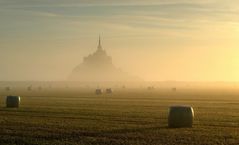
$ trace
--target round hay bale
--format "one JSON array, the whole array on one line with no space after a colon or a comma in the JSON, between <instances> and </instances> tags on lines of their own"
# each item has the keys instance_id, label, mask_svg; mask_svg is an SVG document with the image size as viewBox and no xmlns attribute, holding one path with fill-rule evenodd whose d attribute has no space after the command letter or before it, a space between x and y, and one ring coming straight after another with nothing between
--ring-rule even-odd
<instances>
[{"instance_id":1,"label":"round hay bale","mask_svg":"<svg viewBox=\"0 0 239 145\"><path fill-rule=\"evenodd\" d=\"M40 85L38 88L39 91L42 91L42 87Z\"/></svg>"},{"instance_id":2,"label":"round hay bale","mask_svg":"<svg viewBox=\"0 0 239 145\"><path fill-rule=\"evenodd\" d=\"M107 88L106 91L107 94L112 94L113 92L114 91L110 88Z\"/></svg>"},{"instance_id":3,"label":"round hay bale","mask_svg":"<svg viewBox=\"0 0 239 145\"><path fill-rule=\"evenodd\" d=\"M11 108L18 108L20 104L20 96L7 96L6 101L6 107Z\"/></svg>"},{"instance_id":4,"label":"round hay bale","mask_svg":"<svg viewBox=\"0 0 239 145\"><path fill-rule=\"evenodd\" d=\"M171 106L169 110L168 121L168 126L171 128L189 127L192 127L193 123L194 115L194 111L192 107L188 106Z\"/></svg>"},{"instance_id":5,"label":"round hay bale","mask_svg":"<svg viewBox=\"0 0 239 145\"><path fill-rule=\"evenodd\" d=\"M150 92L150 90L154 90L154 86L148 86L147 88Z\"/></svg>"},{"instance_id":6,"label":"round hay bale","mask_svg":"<svg viewBox=\"0 0 239 145\"><path fill-rule=\"evenodd\" d=\"M103 90L101 89L96 89L95 92L96 95L101 95L103 92Z\"/></svg>"},{"instance_id":7,"label":"round hay bale","mask_svg":"<svg viewBox=\"0 0 239 145\"><path fill-rule=\"evenodd\" d=\"M32 86L28 86L27 89L28 91L32 91Z\"/></svg>"},{"instance_id":8,"label":"round hay bale","mask_svg":"<svg viewBox=\"0 0 239 145\"><path fill-rule=\"evenodd\" d=\"M12 89L9 87L5 87L5 89L6 91L10 91Z\"/></svg>"},{"instance_id":9,"label":"round hay bale","mask_svg":"<svg viewBox=\"0 0 239 145\"><path fill-rule=\"evenodd\" d=\"M177 88L175 87L171 89L173 90L171 91L176 92L177 90Z\"/></svg>"}]
</instances>

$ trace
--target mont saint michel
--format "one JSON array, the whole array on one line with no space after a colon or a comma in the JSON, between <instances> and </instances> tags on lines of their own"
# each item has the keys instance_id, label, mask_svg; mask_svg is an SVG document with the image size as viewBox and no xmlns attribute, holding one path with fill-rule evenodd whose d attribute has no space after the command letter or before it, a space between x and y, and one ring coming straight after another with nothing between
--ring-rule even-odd
<instances>
[{"instance_id":1,"label":"mont saint michel","mask_svg":"<svg viewBox=\"0 0 239 145\"><path fill-rule=\"evenodd\" d=\"M97 50L92 54L91 54L84 58L82 63L74 68L69 78L70 81L90 82L125 82L125 81L129 82L140 81L141 79L137 77L131 75L125 72L120 69L115 67L112 61L112 57L107 54L106 50L102 47L101 43L101 39L99 36L99 40Z\"/></svg>"}]
</instances>

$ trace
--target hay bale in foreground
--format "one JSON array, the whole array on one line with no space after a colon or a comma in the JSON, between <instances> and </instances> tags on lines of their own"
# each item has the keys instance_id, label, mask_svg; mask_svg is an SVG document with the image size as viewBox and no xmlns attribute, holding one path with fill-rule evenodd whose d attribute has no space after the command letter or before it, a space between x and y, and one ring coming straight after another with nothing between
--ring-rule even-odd
<instances>
[{"instance_id":1,"label":"hay bale in foreground","mask_svg":"<svg viewBox=\"0 0 239 145\"><path fill-rule=\"evenodd\" d=\"M6 101L6 107L11 108L18 108L20 104L20 96L7 96Z\"/></svg>"},{"instance_id":2,"label":"hay bale in foreground","mask_svg":"<svg viewBox=\"0 0 239 145\"><path fill-rule=\"evenodd\" d=\"M106 91L107 94L112 94L113 92L114 91L110 88L107 88Z\"/></svg>"},{"instance_id":3,"label":"hay bale in foreground","mask_svg":"<svg viewBox=\"0 0 239 145\"><path fill-rule=\"evenodd\" d=\"M101 95L103 92L103 90L101 89L96 89L95 92L96 95Z\"/></svg>"},{"instance_id":4,"label":"hay bale in foreground","mask_svg":"<svg viewBox=\"0 0 239 145\"><path fill-rule=\"evenodd\" d=\"M189 106L171 106L169 110L168 122L168 126L171 128L190 127L192 127L193 126L194 112L193 108Z\"/></svg>"}]
</instances>

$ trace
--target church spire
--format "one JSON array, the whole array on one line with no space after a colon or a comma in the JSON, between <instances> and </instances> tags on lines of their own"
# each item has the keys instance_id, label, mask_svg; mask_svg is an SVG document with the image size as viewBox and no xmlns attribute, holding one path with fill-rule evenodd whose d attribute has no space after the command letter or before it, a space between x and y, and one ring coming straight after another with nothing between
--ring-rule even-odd
<instances>
[{"instance_id":1,"label":"church spire","mask_svg":"<svg viewBox=\"0 0 239 145\"><path fill-rule=\"evenodd\" d=\"M98 50L102 50L101 42L101 38L99 34L99 41L98 46Z\"/></svg>"}]
</instances>

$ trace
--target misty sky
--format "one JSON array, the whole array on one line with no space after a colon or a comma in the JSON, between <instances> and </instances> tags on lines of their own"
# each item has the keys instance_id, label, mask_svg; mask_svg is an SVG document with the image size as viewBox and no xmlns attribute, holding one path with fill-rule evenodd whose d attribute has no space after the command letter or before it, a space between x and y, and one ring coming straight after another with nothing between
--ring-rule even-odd
<instances>
[{"instance_id":1,"label":"misty sky","mask_svg":"<svg viewBox=\"0 0 239 145\"><path fill-rule=\"evenodd\" d=\"M239 0L144 0L53 0L0 0L0 80L62 80L66 79L74 67L82 62L83 57L96 50L98 40L98 35L101 34L103 40L102 45L112 57L115 65L125 71L138 76L146 80L153 81L175 80L182 81L239 81Z\"/></svg>"}]
</instances>

